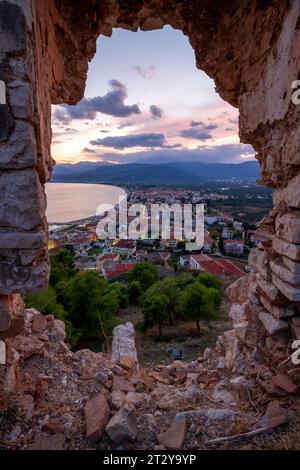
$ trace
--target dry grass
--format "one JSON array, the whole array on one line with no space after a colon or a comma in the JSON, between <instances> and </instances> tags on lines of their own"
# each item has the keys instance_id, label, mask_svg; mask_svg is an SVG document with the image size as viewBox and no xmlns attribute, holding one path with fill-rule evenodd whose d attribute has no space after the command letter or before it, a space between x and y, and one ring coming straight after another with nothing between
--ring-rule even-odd
<instances>
[{"instance_id":1,"label":"dry grass","mask_svg":"<svg viewBox=\"0 0 300 470\"><path fill-rule=\"evenodd\" d=\"M228 307L227 300L224 300L221 311L221 316L219 320L211 323L209 327L203 323L201 336L197 331L195 323L175 320L173 325L163 324L163 337L159 337L157 327L153 327L145 333L140 332L139 327L142 324L143 316L139 308L135 306L123 309L117 317L121 322L132 321L136 327L137 335L137 347L141 366L146 367L152 367L159 363L163 363L167 364L172 362L172 348L177 347L183 348L184 354L184 360L189 361L196 359L208 347L214 346L219 335L231 328L231 323L227 318Z\"/></svg>"}]
</instances>

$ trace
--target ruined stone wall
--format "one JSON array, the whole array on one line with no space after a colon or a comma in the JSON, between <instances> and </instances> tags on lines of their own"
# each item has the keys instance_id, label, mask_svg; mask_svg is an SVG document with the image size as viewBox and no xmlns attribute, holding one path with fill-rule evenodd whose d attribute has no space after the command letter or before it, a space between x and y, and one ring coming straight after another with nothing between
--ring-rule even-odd
<instances>
[{"instance_id":1,"label":"ruined stone wall","mask_svg":"<svg viewBox=\"0 0 300 470\"><path fill-rule=\"evenodd\" d=\"M267 335L275 335L291 327L293 334L299 337L300 273L300 198L299 107L291 102L292 82L299 78L300 14L299 0L229 0L223 3L216 0L78 0L0 0L0 78L6 86L6 104L0 104L0 332L7 329L14 314L13 294L41 290L47 285L49 273L47 250L47 223L45 217L45 202L44 183L49 180L53 163L50 148L51 138L50 105L65 102L75 105L83 96L88 64L96 51L96 40L100 34L111 35L113 28L120 27L134 31L158 29L168 24L186 34L195 52L196 65L214 79L220 96L240 110L240 135L242 142L252 144L261 165L261 182L276 189L274 196L274 208L261 226L265 235L260 246L252 252L250 262L255 273L253 294L250 300L251 319L254 313Z\"/></svg>"}]
</instances>

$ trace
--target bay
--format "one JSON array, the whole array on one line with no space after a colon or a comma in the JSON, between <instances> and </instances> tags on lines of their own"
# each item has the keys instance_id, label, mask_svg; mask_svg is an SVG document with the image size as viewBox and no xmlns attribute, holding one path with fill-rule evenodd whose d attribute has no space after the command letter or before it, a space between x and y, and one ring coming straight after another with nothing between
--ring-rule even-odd
<instances>
[{"instance_id":1,"label":"bay","mask_svg":"<svg viewBox=\"0 0 300 470\"><path fill-rule=\"evenodd\" d=\"M115 206L120 201L118 200L126 195L125 191L121 188L114 186L99 184L67 183L47 183L45 188L47 197L47 209L46 214L49 223L60 223L69 222L94 216L96 213L97 207L101 204L107 204Z\"/></svg>"}]
</instances>

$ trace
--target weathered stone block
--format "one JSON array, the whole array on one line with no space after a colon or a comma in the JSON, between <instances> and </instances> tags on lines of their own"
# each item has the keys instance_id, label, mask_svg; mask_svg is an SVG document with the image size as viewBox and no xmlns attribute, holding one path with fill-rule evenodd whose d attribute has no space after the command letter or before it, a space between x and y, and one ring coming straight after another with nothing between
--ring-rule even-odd
<instances>
[{"instance_id":1,"label":"weathered stone block","mask_svg":"<svg viewBox=\"0 0 300 470\"><path fill-rule=\"evenodd\" d=\"M14 121L7 104L0 104L0 142L7 141L13 129L14 125Z\"/></svg>"},{"instance_id":2,"label":"weathered stone block","mask_svg":"<svg viewBox=\"0 0 300 470\"><path fill-rule=\"evenodd\" d=\"M255 272L259 272L266 279L267 279L269 275L268 266L268 260L266 252L263 250L256 249L252 249L249 256L248 263L251 266Z\"/></svg>"},{"instance_id":3,"label":"weathered stone block","mask_svg":"<svg viewBox=\"0 0 300 470\"><path fill-rule=\"evenodd\" d=\"M234 325L235 333L237 337L240 341L245 341L245 340L250 327L251 330L251 328L248 321L242 321L244 322L237 323Z\"/></svg>"},{"instance_id":4,"label":"weathered stone block","mask_svg":"<svg viewBox=\"0 0 300 470\"><path fill-rule=\"evenodd\" d=\"M121 444L125 440L133 441L136 439L137 435L136 412L134 407L127 404L125 404L110 420L105 428L106 432L111 440L116 444Z\"/></svg>"},{"instance_id":5,"label":"weathered stone block","mask_svg":"<svg viewBox=\"0 0 300 470\"><path fill-rule=\"evenodd\" d=\"M137 364L137 353L135 343L135 332L133 324L130 322L121 325L115 328L113 332L112 353L111 358L112 362L119 362L122 356L127 356L132 357Z\"/></svg>"},{"instance_id":6,"label":"weathered stone block","mask_svg":"<svg viewBox=\"0 0 300 470\"><path fill-rule=\"evenodd\" d=\"M228 286L226 290L226 294L229 299L232 303L241 304L245 303L248 299L247 295L250 291L254 292L256 287L255 284L255 273L249 273L237 280Z\"/></svg>"},{"instance_id":7,"label":"weathered stone block","mask_svg":"<svg viewBox=\"0 0 300 470\"><path fill-rule=\"evenodd\" d=\"M300 274L300 262L297 262L285 256L282 256L282 260L285 267L293 273L297 275Z\"/></svg>"},{"instance_id":8,"label":"weathered stone block","mask_svg":"<svg viewBox=\"0 0 300 470\"><path fill-rule=\"evenodd\" d=\"M291 301L294 302L299 302L300 300L300 285L296 286L283 281L279 278L273 274L272 276L272 280L275 285L282 293L284 295Z\"/></svg>"},{"instance_id":9,"label":"weathered stone block","mask_svg":"<svg viewBox=\"0 0 300 470\"><path fill-rule=\"evenodd\" d=\"M300 244L300 217L298 213L292 212L294 213L288 213L280 217L277 217L275 222L276 232L277 237L283 239L292 243Z\"/></svg>"},{"instance_id":10,"label":"weathered stone block","mask_svg":"<svg viewBox=\"0 0 300 470\"><path fill-rule=\"evenodd\" d=\"M33 103L31 91L31 87L29 82L17 79L8 84L7 87L8 101L11 112L15 118L20 119L33 118Z\"/></svg>"},{"instance_id":11,"label":"weathered stone block","mask_svg":"<svg viewBox=\"0 0 300 470\"><path fill-rule=\"evenodd\" d=\"M1 1L0 6L0 52L13 53L19 53L23 51L25 46L26 20L24 15L20 7L14 3Z\"/></svg>"},{"instance_id":12,"label":"weathered stone block","mask_svg":"<svg viewBox=\"0 0 300 470\"><path fill-rule=\"evenodd\" d=\"M232 319L234 323L239 323L245 321L247 318L245 310L246 303L242 304L242 305L234 303L232 305L228 314L229 318L231 318Z\"/></svg>"},{"instance_id":13,"label":"weathered stone block","mask_svg":"<svg viewBox=\"0 0 300 470\"><path fill-rule=\"evenodd\" d=\"M300 245L293 244L275 237L273 239L273 249L278 253L282 255L284 255L296 261L300 261Z\"/></svg>"},{"instance_id":14,"label":"weathered stone block","mask_svg":"<svg viewBox=\"0 0 300 470\"><path fill-rule=\"evenodd\" d=\"M273 284L269 282L263 277L259 274L257 274L256 279L257 283L260 288L270 299L275 300L278 298L278 290Z\"/></svg>"},{"instance_id":15,"label":"weathered stone block","mask_svg":"<svg viewBox=\"0 0 300 470\"><path fill-rule=\"evenodd\" d=\"M8 141L0 143L0 170L13 169L21 169L35 166L37 158L36 143L34 131L33 127L26 122L20 121L15 121L15 127Z\"/></svg>"},{"instance_id":16,"label":"weathered stone block","mask_svg":"<svg viewBox=\"0 0 300 470\"><path fill-rule=\"evenodd\" d=\"M39 248L45 245L46 241L46 236L45 232L0 232L0 245L1 249L27 249L31 250Z\"/></svg>"},{"instance_id":17,"label":"weathered stone block","mask_svg":"<svg viewBox=\"0 0 300 470\"><path fill-rule=\"evenodd\" d=\"M292 270L288 269L284 266L275 262L271 261L270 263L270 267L273 273L282 280L292 284L296 284L300 283L300 263L293 262L293 261L288 258L286 258L288 261L289 265ZM299 269L299 273L298 273L294 271L298 271Z\"/></svg>"},{"instance_id":18,"label":"weathered stone block","mask_svg":"<svg viewBox=\"0 0 300 470\"><path fill-rule=\"evenodd\" d=\"M86 434L87 439L95 442L100 440L109 419L110 414L110 410L105 397L103 393L99 393L93 397L86 403L85 408Z\"/></svg>"},{"instance_id":19,"label":"weathered stone block","mask_svg":"<svg viewBox=\"0 0 300 470\"><path fill-rule=\"evenodd\" d=\"M34 259L33 263L27 266L23 266L20 261L19 253L13 250L3 251L0 250L0 292L6 294L34 292L44 290L47 286L50 273L48 259L47 255Z\"/></svg>"},{"instance_id":20,"label":"weathered stone block","mask_svg":"<svg viewBox=\"0 0 300 470\"><path fill-rule=\"evenodd\" d=\"M39 225L43 225L45 210L45 198L43 188L39 181L38 176L36 171L32 169L27 169L14 172L4 173L0 173L0 192L1 196L0 215L0 226L28 230L32 229Z\"/></svg>"},{"instance_id":21,"label":"weathered stone block","mask_svg":"<svg viewBox=\"0 0 300 470\"><path fill-rule=\"evenodd\" d=\"M7 333L10 332L9 336L20 333L23 329L24 325L24 304L21 296L17 294L18 295L0 295L0 338L1 340L7 337Z\"/></svg>"},{"instance_id":22,"label":"weathered stone block","mask_svg":"<svg viewBox=\"0 0 300 470\"><path fill-rule=\"evenodd\" d=\"M296 208L300 208L300 174L291 179L289 182L287 187L281 190L275 191L273 194L273 202L276 207L280 207L280 205L285 204L289 207Z\"/></svg>"},{"instance_id":23,"label":"weathered stone block","mask_svg":"<svg viewBox=\"0 0 300 470\"><path fill-rule=\"evenodd\" d=\"M258 316L260 320L263 324L265 328L268 332L269 334L273 335L288 329L288 324L286 321L275 319L272 314L269 313L264 311L261 311Z\"/></svg>"},{"instance_id":24,"label":"weathered stone block","mask_svg":"<svg viewBox=\"0 0 300 470\"><path fill-rule=\"evenodd\" d=\"M5 295L0 295L0 332L4 331L8 329L11 323L12 317L11 300L9 296Z\"/></svg>"},{"instance_id":25,"label":"weathered stone block","mask_svg":"<svg viewBox=\"0 0 300 470\"><path fill-rule=\"evenodd\" d=\"M261 294L260 299L260 300L265 309L269 312L275 317L279 319L283 317L292 316L294 315L294 309L291 307L287 305L281 305L277 303L271 302L273 301L268 300L268 298Z\"/></svg>"}]
</instances>

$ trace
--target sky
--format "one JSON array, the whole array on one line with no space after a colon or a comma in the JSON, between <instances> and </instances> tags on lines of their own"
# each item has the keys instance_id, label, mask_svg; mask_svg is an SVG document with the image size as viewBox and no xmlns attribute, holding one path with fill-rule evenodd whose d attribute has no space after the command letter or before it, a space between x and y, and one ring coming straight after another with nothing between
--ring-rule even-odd
<instances>
[{"instance_id":1,"label":"sky","mask_svg":"<svg viewBox=\"0 0 300 470\"><path fill-rule=\"evenodd\" d=\"M252 159L254 152L251 146L240 144L238 134L238 111L220 98L215 91L214 82L203 72L196 68L194 52L187 39L182 32L167 26L161 30L146 32L132 32L120 29L115 29L111 38L100 36L97 42L97 52L90 64L84 98L76 106L60 105L52 107L52 127L53 133L52 154L57 163L75 163L81 161L97 161L117 164L138 162L157 163L172 161L240 162Z\"/></svg>"}]
</instances>

